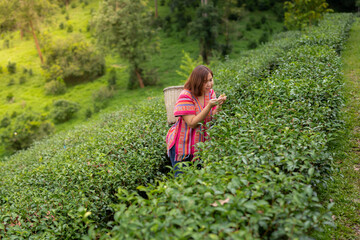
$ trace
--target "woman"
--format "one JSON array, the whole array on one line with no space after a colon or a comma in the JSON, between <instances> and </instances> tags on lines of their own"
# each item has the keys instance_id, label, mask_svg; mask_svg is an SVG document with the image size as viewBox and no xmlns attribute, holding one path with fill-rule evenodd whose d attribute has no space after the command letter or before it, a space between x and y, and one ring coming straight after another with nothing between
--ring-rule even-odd
<instances>
[{"instance_id":1,"label":"woman","mask_svg":"<svg viewBox=\"0 0 360 240\"><path fill-rule=\"evenodd\" d=\"M207 67L199 64L192 72L184 86L184 90L180 94L174 109L174 115L179 118L175 124L169 130L166 138L168 154L171 160L172 165L176 171L178 168L177 163L187 161L191 161L196 151L195 144L199 142L203 142L207 139L206 128L206 123L211 121L212 115L217 113L218 107L226 101L226 96L222 95L217 99L215 93L212 88L214 83L212 71ZM175 172L176 177L181 172Z\"/></svg>"}]
</instances>

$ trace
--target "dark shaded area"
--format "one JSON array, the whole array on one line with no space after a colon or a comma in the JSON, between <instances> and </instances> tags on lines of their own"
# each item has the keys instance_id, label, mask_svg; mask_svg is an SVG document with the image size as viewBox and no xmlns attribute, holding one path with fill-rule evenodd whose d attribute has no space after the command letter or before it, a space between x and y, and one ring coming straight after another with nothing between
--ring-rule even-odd
<instances>
[{"instance_id":1,"label":"dark shaded area","mask_svg":"<svg viewBox=\"0 0 360 240\"><path fill-rule=\"evenodd\" d=\"M327 3L329 3L329 8L333 9L336 12L355 12L359 9L356 6L356 1L354 0L341 0L343 1L335 0L327 0Z\"/></svg>"}]
</instances>

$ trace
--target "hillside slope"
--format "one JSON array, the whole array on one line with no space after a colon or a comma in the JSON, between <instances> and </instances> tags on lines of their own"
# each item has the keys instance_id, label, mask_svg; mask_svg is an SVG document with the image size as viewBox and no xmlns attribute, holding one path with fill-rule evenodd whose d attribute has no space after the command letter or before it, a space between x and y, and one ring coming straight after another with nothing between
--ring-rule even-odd
<instances>
[{"instance_id":1,"label":"hillside slope","mask_svg":"<svg viewBox=\"0 0 360 240\"><path fill-rule=\"evenodd\" d=\"M20 40L20 32L2 34L0 41L0 66L3 71L0 75L0 122L5 117L9 117L12 125L16 120L16 116L24 112L35 112L51 120L51 111L53 107L53 102L60 99L65 99L80 104L80 110L67 122L55 125L55 132L67 130L88 120L87 113L91 112L92 118L100 117L98 111L102 113L115 111L121 109L125 105L133 105L152 97L161 96L163 87L182 84L185 80L175 72L180 66L183 55L182 50L189 52L191 57L196 58L199 53L199 44L197 40L188 35L183 31L174 31L169 34L161 29L159 33L160 45L160 52L152 57L149 65L157 70L159 85L135 90L127 90L128 75L128 64L114 52L106 56L106 74L94 81L74 86L68 86L65 94L56 96L46 95L44 89L45 80L38 56L31 36L25 35L24 39ZM39 37L40 41L46 36L50 36L60 42L74 34L80 34L92 43L96 42L90 22L99 7L100 0L74 1L68 8L59 9L50 19L42 24ZM250 41L257 41L263 32L269 35L281 31L283 24L277 21L273 11L265 12L247 12L241 20L235 24L236 28L231 36L233 48L230 58L235 58L241 55L247 48ZM100 89L107 86L107 82L110 76L110 69L115 69L117 77L116 90L113 96L100 103L95 100L93 96ZM159 6L160 17L163 21L166 16L171 14L168 6ZM7 66L9 62L16 64L16 73L12 74L8 73ZM260 23L257 27L251 27L251 30L246 30L246 25ZM0 155L8 153L2 144L0 150ZM263 18L267 20L264 25L259 21ZM149 5L153 5L154 1L149 1ZM0 127L0 134L5 129ZM72 31L68 30L71 26ZM272 33L268 32L270 28Z\"/></svg>"}]
</instances>

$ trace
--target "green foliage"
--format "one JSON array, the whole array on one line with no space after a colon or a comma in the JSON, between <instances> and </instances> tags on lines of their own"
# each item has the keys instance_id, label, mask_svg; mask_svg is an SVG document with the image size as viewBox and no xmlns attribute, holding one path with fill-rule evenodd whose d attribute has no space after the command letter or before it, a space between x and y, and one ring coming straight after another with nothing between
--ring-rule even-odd
<instances>
[{"instance_id":1,"label":"green foliage","mask_svg":"<svg viewBox=\"0 0 360 240\"><path fill-rule=\"evenodd\" d=\"M307 26L311 26L317 23L318 20L322 18L323 14L327 12L332 12L332 10L328 8L328 3L324 0L293 0L291 1L287 1L284 3L285 13L285 26L289 29L301 29Z\"/></svg>"},{"instance_id":2,"label":"green foliage","mask_svg":"<svg viewBox=\"0 0 360 240\"><path fill-rule=\"evenodd\" d=\"M14 97L13 92L12 94L11 92L7 94L6 98L7 102L13 101Z\"/></svg>"},{"instance_id":3,"label":"green foliage","mask_svg":"<svg viewBox=\"0 0 360 240\"><path fill-rule=\"evenodd\" d=\"M11 62L10 60L7 65L7 67L8 73L12 74L16 73L16 62Z\"/></svg>"},{"instance_id":4,"label":"green foliage","mask_svg":"<svg viewBox=\"0 0 360 240\"><path fill-rule=\"evenodd\" d=\"M56 80L51 80L51 81L46 83L44 89L45 87L45 94L50 95L55 95L64 94L66 91L66 86L63 80L60 77Z\"/></svg>"},{"instance_id":5,"label":"green foliage","mask_svg":"<svg viewBox=\"0 0 360 240\"><path fill-rule=\"evenodd\" d=\"M157 42L155 39L154 41L155 33L151 26L151 16L146 5L146 1L140 0L125 0L117 1L112 0L102 2L101 6L94 20L96 31L96 35L101 43L105 46L110 46L112 51L115 49L121 57L127 60L131 67L129 68L131 72L130 75L129 84L133 86L131 75L136 75L140 87L144 87L144 83L141 76L142 66L148 59L151 53L157 50Z\"/></svg>"},{"instance_id":6,"label":"green foliage","mask_svg":"<svg viewBox=\"0 0 360 240\"><path fill-rule=\"evenodd\" d=\"M19 82L20 85L25 83L26 82L26 78L23 74L21 77L20 75Z\"/></svg>"},{"instance_id":7,"label":"green foliage","mask_svg":"<svg viewBox=\"0 0 360 240\"><path fill-rule=\"evenodd\" d=\"M91 118L92 114L92 113L91 109L87 108L89 109L86 109L85 114L86 119L87 119Z\"/></svg>"},{"instance_id":8,"label":"green foliage","mask_svg":"<svg viewBox=\"0 0 360 240\"><path fill-rule=\"evenodd\" d=\"M0 123L0 128L5 128L11 124L11 120L8 116L4 116Z\"/></svg>"},{"instance_id":9,"label":"green foliage","mask_svg":"<svg viewBox=\"0 0 360 240\"><path fill-rule=\"evenodd\" d=\"M10 78L9 83L8 81L7 86L11 86L15 84L15 82L14 78Z\"/></svg>"},{"instance_id":10,"label":"green foliage","mask_svg":"<svg viewBox=\"0 0 360 240\"><path fill-rule=\"evenodd\" d=\"M0 74L4 73L3 72L3 68L4 67L0 66Z\"/></svg>"},{"instance_id":11,"label":"green foliage","mask_svg":"<svg viewBox=\"0 0 360 240\"><path fill-rule=\"evenodd\" d=\"M67 27L67 32L69 33L73 32L73 26L70 24L68 24Z\"/></svg>"},{"instance_id":12,"label":"green foliage","mask_svg":"<svg viewBox=\"0 0 360 240\"><path fill-rule=\"evenodd\" d=\"M269 39L269 34L267 32L263 32L259 40L259 43L264 43L268 41Z\"/></svg>"},{"instance_id":13,"label":"green foliage","mask_svg":"<svg viewBox=\"0 0 360 240\"><path fill-rule=\"evenodd\" d=\"M185 0L181 1L175 0L169 0L168 3L171 13L171 15L166 17L165 19L166 23L163 30L170 31L172 26L171 21L173 21L176 31L180 31L187 28L188 24L192 21L193 14L193 9L197 8L198 7L200 2L199 1ZM174 20L171 19L173 16Z\"/></svg>"},{"instance_id":14,"label":"green foliage","mask_svg":"<svg viewBox=\"0 0 360 240\"><path fill-rule=\"evenodd\" d=\"M260 29L262 25L260 21L258 21L258 20L253 23L254 28L259 29Z\"/></svg>"},{"instance_id":15,"label":"green foliage","mask_svg":"<svg viewBox=\"0 0 360 240\"><path fill-rule=\"evenodd\" d=\"M264 16L262 16L260 22L262 23L260 24L265 24L267 22L267 18Z\"/></svg>"},{"instance_id":16,"label":"green foliage","mask_svg":"<svg viewBox=\"0 0 360 240\"><path fill-rule=\"evenodd\" d=\"M116 86L117 77L115 68L112 68L109 73L108 80L107 79L108 87L111 88L112 88Z\"/></svg>"},{"instance_id":17,"label":"green foliage","mask_svg":"<svg viewBox=\"0 0 360 240\"><path fill-rule=\"evenodd\" d=\"M40 22L47 17L51 15L56 7L53 3L47 0L39 0L34 2L33 0L16 0L10 1L4 0L0 0L0 9L2 9L0 12L0 19L4 19L8 21L14 22L17 28L22 30L31 32L34 39L41 62L42 64L43 62L42 54L39 48L39 44L36 35Z\"/></svg>"},{"instance_id":18,"label":"green foliage","mask_svg":"<svg viewBox=\"0 0 360 240\"><path fill-rule=\"evenodd\" d=\"M94 101L96 102L99 101L103 101L105 100L113 97L115 93L114 87L113 86L109 87L107 86L103 86L105 87L102 87L98 90L94 92L92 96Z\"/></svg>"},{"instance_id":19,"label":"green foliage","mask_svg":"<svg viewBox=\"0 0 360 240\"><path fill-rule=\"evenodd\" d=\"M59 25L59 29L63 30L65 27L63 22L62 21Z\"/></svg>"},{"instance_id":20,"label":"green foliage","mask_svg":"<svg viewBox=\"0 0 360 240\"><path fill-rule=\"evenodd\" d=\"M10 48L10 40L9 39L5 39L3 43L3 48Z\"/></svg>"},{"instance_id":21,"label":"green foliage","mask_svg":"<svg viewBox=\"0 0 360 240\"><path fill-rule=\"evenodd\" d=\"M212 3L208 3L210 4L202 5L197 9L196 18L190 23L190 33L192 37L199 40L200 46L200 53L202 57L204 63L209 64L209 58L211 55L213 50L218 48L218 42L217 40L220 29L219 30L221 19L217 10Z\"/></svg>"},{"instance_id":22,"label":"green foliage","mask_svg":"<svg viewBox=\"0 0 360 240\"><path fill-rule=\"evenodd\" d=\"M87 42L84 38L77 34L75 34L63 41L59 41L49 42L47 45L43 46L44 52L46 56L46 61L43 67L46 71L45 76L48 81L55 80L60 77L67 83L72 84L92 80L104 74L105 68L105 61L103 56L96 50L94 46Z\"/></svg>"},{"instance_id":23,"label":"green foliage","mask_svg":"<svg viewBox=\"0 0 360 240\"><path fill-rule=\"evenodd\" d=\"M284 19L285 12L284 9L284 3L282 2L276 2L273 8L273 12L274 12L277 18L277 21L282 22Z\"/></svg>"},{"instance_id":24,"label":"green foliage","mask_svg":"<svg viewBox=\"0 0 360 240\"><path fill-rule=\"evenodd\" d=\"M331 145L342 125L339 113L342 103L340 64L336 51L342 43L349 25L350 15L325 16L327 26L319 26L323 34L315 29L305 35L295 32L284 33L278 36L276 41L267 43L259 49L246 52L239 60L226 62L214 68L217 93L226 92L228 100L209 131L212 140L197 146L201 151L198 156L204 161L204 169L199 171L189 167L182 176L174 180L171 175L163 182L157 182L166 163L164 137L168 129L163 102L158 100L146 101L144 105L107 115L99 121L56 136L36 144L27 151L20 152L0 164L2 182L0 186L0 222L6 231L0 231L1 238L66 239L92 238L97 239L165 239L169 238L188 239L285 239L308 238L309 232L320 229L324 224L332 224L330 214L318 201L315 185L321 184L331 170L332 158Z\"/></svg>"},{"instance_id":25,"label":"green foliage","mask_svg":"<svg viewBox=\"0 0 360 240\"><path fill-rule=\"evenodd\" d=\"M200 55L197 59L193 59L191 58L189 53L182 50L183 56L181 61L180 70L176 70L176 73L182 77L185 79L183 80L187 80L191 73L195 67L202 64L202 60Z\"/></svg>"},{"instance_id":26,"label":"green foliage","mask_svg":"<svg viewBox=\"0 0 360 240\"><path fill-rule=\"evenodd\" d=\"M53 125L48 121L41 115L37 113L33 112L29 112L27 113L23 113L17 116L15 120L13 120L13 124L9 124L6 128L1 134L1 138L3 142L8 149L9 150L14 151L24 149L29 147L33 142L41 139L50 134L53 130Z\"/></svg>"},{"instance_id":27,"label":"green foliage","mask_svg":"<svg viewBox=\"0 0 360 240\"><path fill-rule=\"evenodd\" d=\"M175 179L170 178L145 187L137 187L142 194L120 188L117 195L119 203L114 205L114 219L108 223L107 227L96 231L93 223L88 234L88 238L116 239L120 238L165 239L170 236L180 239L292 239L309 238L312 231L320 231L323 225L334 226L329 209L333 204L322 206L317 196L316 186L324 183L332 170L333 162L333 146L344 126L340 113L343 103L341 65L340 59L333 46L314 42L303 43L306 36L291 32L283 38L248 53L246 57L222 64L214 70L217 81L217 92L225 92L229 99L208 131L212 140L196 145L200 150L197 156L203 161L204 170L197 170L193 167L183 168L184 174ZM351 23L351 15L338 15L327 19L328 27L333 27L332 31L346 33Z\"/></svg>"},{"instance_id":28,"label":"green foliage","mask_svg":"<svg viewBox=\"0 0 360 240\"><path fill-rule=\"evenodd\" d=\"M236 31L235 24L236 22L242 18L245 14L245 7L243 6L239 7L237 1L235 0L224 0L226 1L222 1L222 10L221 8L222 14L221 13L222 24L221 29L225 38L225 42L224 44L220 44L219 48L223 57L227 56L231 53L232 49L232 45L230 42L230 33L234 31ZM235 20L236 21L231 21L231 20Z\"/></svg>"},{"instance_id":29,"label":"green foliage","mask_svg":"<svg viewBox=\"0 0 360 240\"><path fill-rule=\"evenodd\" d=\"M166 114L161 100L155 98L143 105L103 116L100 121L79 127L67 133L62 133L36 144L28 150L20 152L12 156L8 161L0 162L2 184L0 184L0 221L7 231L0 231L0 236L5 239L9 238L58 239L80 239L87 231L87 225L94 221L103 227L113 216L113 210L111 204L117 201L115 194L119 186L129 190L136 190L136 186L149 184L154 179L162 175L161 170L166 161L164 149L166 147L163 137L167 132ZM11 224L21 222L20 228ZM89 221L86 225L82 220Z\"/></svg>"},{"instance_id":30,"label":"green foliage","mask_svg":"<svg viewBox=\"0 0 360 240\"><path fill-rule=\"evenodd\" d=\"M53 102L53 110L51 111L51 115L55 123L62 123L67 121L71 119L75 113L79 110L79 106L77 103L65 100L58 100Z\"/></svg>"},{"instance_id":31,"label":"green foliage","mask_svg":"<svg viewBox=\"0 0 360 240\"><path fill-rule=\"evenodd\" d=\"M256 40L250 40L247 47L249 48L247 49L255 49L256 48L258 44Z\"/></svg>"},{"instance_id":32,"label":"green foliage","mask_svg":"<svg viewBox=\"0 0 360 240\"><path fill-rule=\"evenodd\" d=\"M246 24L246 29L247 31L251 31L252 29L252 24L250 22Z\"/></svg>"}]
</instances>

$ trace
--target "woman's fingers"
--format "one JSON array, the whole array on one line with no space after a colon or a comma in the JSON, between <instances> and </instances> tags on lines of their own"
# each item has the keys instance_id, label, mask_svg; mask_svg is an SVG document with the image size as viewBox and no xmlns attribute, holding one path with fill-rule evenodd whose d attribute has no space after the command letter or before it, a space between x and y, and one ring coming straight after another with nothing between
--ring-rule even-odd
<instances>
[{"instance_id":1,"label":"woman's fingers","mask_svg":"<svg viewBox=\"0 0 360 240\"><path fill-rule=\"evenodd\" d=\"M217 105L219 105L223 104L226 100L226 96L224 95L220 95L218 99L217 100L219 104Z\"/></svg>"}]
</instances>

